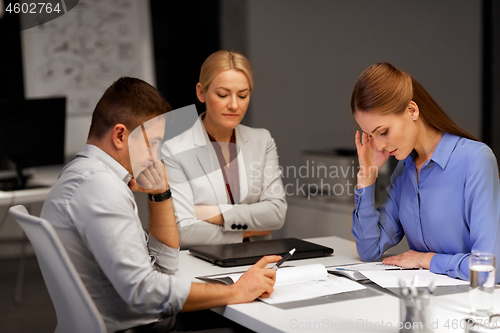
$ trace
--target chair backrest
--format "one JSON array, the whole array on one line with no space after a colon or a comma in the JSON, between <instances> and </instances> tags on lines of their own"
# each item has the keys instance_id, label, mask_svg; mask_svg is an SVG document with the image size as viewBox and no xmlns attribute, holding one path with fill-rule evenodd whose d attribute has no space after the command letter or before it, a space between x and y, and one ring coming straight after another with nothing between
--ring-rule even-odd
<instances>
[{"instance_id":1,"label":"chair backrest","mask_svg":"<svg viewBox=\"0 0 500 333\"><path fill-rule=\"evenodd\" d=\"M22 228L32 244L46 285L55 309L58 323L55 332L59 333L105 333L106 329L102 318L81 280L58 236L51 224L41 218L30 215L24 206L18 205L8 209L11 215Z\"/></svg>"}]
</instances>

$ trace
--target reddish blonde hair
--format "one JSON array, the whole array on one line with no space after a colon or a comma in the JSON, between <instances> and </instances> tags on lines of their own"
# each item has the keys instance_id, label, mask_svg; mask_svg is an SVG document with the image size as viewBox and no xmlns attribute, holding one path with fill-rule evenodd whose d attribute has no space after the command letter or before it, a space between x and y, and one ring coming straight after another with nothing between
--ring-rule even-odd
<instances>
[{"instance_id":1,"label":"reddish blonde hair","mask_svg":"<svg viewBox=\"0 0 500 333\"><path fill-rule=\"evenodd\" d=\"M253 91L253 72L250 63L247 58L238 52L232 51L221 50L212 54L206 59L202 65L200 73L199 82L205 92L208 89L209 85L220 72L233 69L243 72L248 79L250 91Z\"/></svg>"},{"instance_id":2,"label":"reddish blonde hair","mask_svg":"<svg viewBox=\"0 0 500 333\"><path fill-rule=\"evenodd\" d=\"M382 114L398 113L402 113L412 100L418 105L420 115L426 125L436 130L478 141L475 137L455 124L421 85L415 79L388 63L377 63L366 69L360 76L355 84L352 94L351 101L351 109L353 114L356 112L374 112Z\"/></svg>"}]
</instances>

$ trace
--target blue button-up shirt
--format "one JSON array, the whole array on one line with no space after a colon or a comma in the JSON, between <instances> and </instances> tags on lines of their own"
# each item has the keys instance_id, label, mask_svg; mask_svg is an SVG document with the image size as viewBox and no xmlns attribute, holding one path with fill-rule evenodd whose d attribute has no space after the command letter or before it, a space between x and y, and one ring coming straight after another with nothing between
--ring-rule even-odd
<instances>
[{"instance_id":1,"label":"blue button-up shirt","mask_svg":"<svg viewBox=\"0 0 500 333\"><path fill-rule=\"evenodd\" d=\"M498 167L496 159L490 148L482 143L445 133L432 156L422 167L417 177L415 162L415 151L404 160L399 162L391 178L391 183L387 189L388 197L383 205L375 210L374 185L355 191L355 208L353 212L353 225L352 232L356 240L358 254L363 261L377 260L387 249L397 244L406 235L410 249L421 252L434 252L430 267L431 272L442 274L467 280L469 275L468 255L472 252L487 252L495 254L497 267L500 259L500 187ZM500 269L496 270L496 282L500 282Z\"/></svg>"}]
</instances>

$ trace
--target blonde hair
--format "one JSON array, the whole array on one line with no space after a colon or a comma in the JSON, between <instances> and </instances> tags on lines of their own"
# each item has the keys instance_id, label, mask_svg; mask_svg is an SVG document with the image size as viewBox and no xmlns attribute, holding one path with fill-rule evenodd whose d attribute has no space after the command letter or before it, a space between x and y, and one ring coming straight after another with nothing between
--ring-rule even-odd
<instances>
[{"instance_id":1,"label":"blonde hair","mask_svg":"<svg viewBox=\"0 0 500 333\"><path fill-rule=\"evenodd\" d=\"M203 90L206 91L213 80L221 72L233 69L241 72L245 74L248 80L250 91L253 91L253 72L250 63L247 58L238 52L232 51L220 50L210 55L204 62L201 67L199 82L201 85Z\"/></svg>"},{"instance_id":2,"label":"blonde hair","mask_svg":"<svg viewBox=\"0 0 500 333\"><path fill-rule=\"evenodd\" d=\"M479 141L473 136L455 124L421 85L415 79L388 63L378 63L367 68L360 76L355 84L352 94L351 101L351 108L353 115L356 111L363 112L373 112L381 114L402 113L412 100L418 105L420 115L426 125L436 130L467 138L472 140Z\"/></svg>"}]
</instances>

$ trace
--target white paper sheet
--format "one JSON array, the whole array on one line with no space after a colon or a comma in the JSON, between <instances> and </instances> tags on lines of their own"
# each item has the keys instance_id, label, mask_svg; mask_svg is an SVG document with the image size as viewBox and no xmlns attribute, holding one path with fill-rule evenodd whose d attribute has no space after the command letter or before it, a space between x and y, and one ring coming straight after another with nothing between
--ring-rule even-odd
<instances>
[{"instance_id":1,"label":"white paper sheet","mask_svg":"<svg viewBox=\"0 0 500 333\"><path fill-rule=\"evenodd\" d=\"M370 271L374 270L378 271L389 270L400 270L403 268L396 266L390 265L386 265L380 262L369 262L365 263L359 263L344 265L336 266L332 266L326 267L329 272L333 274L339 274L350 278L357 281L360 281L368 279L363 275L362 275L360 271Z\"/></svg>"},{"instance_id":2,"label":"white paper sheet","mask_svg":"<svg viewBox=\"0 0 500 333\"><path fill-rule=\"evenodd\" d=\"M341 277L330 275L325 276L327 277L317 280L313 280L294 283L290 283L275 285L273 294L268 298L260 298L260 300L270 304L276 304L280 303L304 300L323 296L347 292L365 289L365 287L354 281Z\"/></svg>"},{"instance_id":3,"label":"white paper sheet","mask_svg":"<svg viewBox=\"0 0 500 333\"><path fill-rule=\"evenodd\" d=\"M308 265L293 267L287 267L278 269L276 273L276 284L282 284L286 283L299 282L309 280L324 278L329 275L324 265L320 264L311 264L313 265ZM244 273L235 273L231 274L221 274L208 277L215 280L223 278L229 278L235 283Z\"/></svg>"},{"instance_id":4,"label":"white paper sheet","mask_svg":"<svg viewBox=\"0 0 500 333\"><path fill-rule=\"evenodd\" d=\"M408 282L412 281L415 275L418 275L418 283L417 287L426 287L435 279L435 286L441 286L464 285L469 284L469 282L457 279L454 279L444 275L432 273L428 270L391 270L387 271L361 271L361 273L373 282L385 288L399 288L399 279L402 279Z\"/></svg>"},{"instance_id":5,"label":"white paper sheet","mask_svg":"<svg viewBox=\"0 0 500 333\"><path fill-rule=\"evenodd\" d=\"M329 275L324 265L320 264L314 264L301 266L281 268L277 270L276 283L274 287L274 291L269 298L258 298L266 303L273 304L304 300L334 294L365 289L365 287L358 283L338 276ZM244 273L236 273L232 274L224 274L198 278L209 282L214 280L228 284L232 283L226 278L230 278L234 284Z\"/></svg>"}]
</instances>

